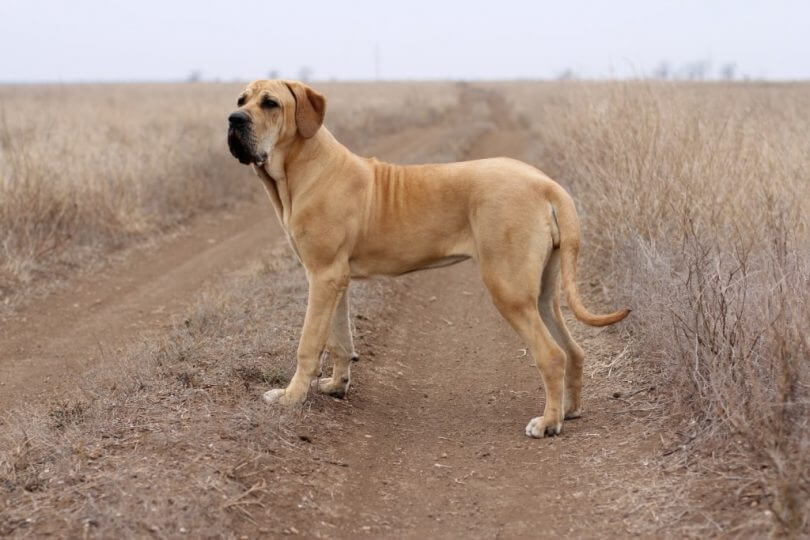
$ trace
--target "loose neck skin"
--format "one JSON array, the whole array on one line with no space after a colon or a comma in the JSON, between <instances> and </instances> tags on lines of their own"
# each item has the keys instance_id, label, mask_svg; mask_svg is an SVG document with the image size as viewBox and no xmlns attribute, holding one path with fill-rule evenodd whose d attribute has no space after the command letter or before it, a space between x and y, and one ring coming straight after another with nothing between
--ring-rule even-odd
<instances>
[{"instance_id":1,"label":"loose neck skin","mask_svg":"<svg viewBox=\"0 0 810 540\"><path fill-rule=\"evenodd\" d=\"M330 180L329 172L339 166L352 156L351 152L336 140L326 128L322 126L313 137L306 139L296 136L292 143L274 148L270 159L262 166L253 164L254 170L262 181L283 227L288 230L292 198L309 190L315 185Z\"/></svg>"}]
</instances>

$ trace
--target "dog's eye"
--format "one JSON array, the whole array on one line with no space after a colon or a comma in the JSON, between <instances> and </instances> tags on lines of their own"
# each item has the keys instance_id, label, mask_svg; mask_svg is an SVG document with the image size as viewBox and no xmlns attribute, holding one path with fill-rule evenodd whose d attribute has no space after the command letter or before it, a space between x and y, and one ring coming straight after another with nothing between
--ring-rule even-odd
<instances>
[{"instance_id":1,"label":"dog's eye","mask_svg":"<svg viewBox=\"0 0 810 540\"><path fill-rule=\"evenodd\" d=\"M261 105L264 108L270 109L272 108L279 107L279 103L273 99L268 97L267 97L262 100Z\"/></svg>"},{"instance_id":2,"label":"dog's eye","mask_svg":"<svg viewBox=\"0 0 810 540\"><path fill-rule=\"evenodd\" d=\"M240 107L244 105L246 101L245 97L243 96L242 96L238 98L237 102L237 106Z\"/></svg>"}]
</instances>

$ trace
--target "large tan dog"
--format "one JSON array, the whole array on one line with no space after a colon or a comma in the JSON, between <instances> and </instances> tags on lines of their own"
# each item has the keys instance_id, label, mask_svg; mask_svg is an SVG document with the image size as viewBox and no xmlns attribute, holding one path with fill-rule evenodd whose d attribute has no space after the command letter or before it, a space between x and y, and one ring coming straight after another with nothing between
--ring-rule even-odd
<instances>
[{"instance_id":1,"label":"large tan dog","mask_svg":"<svg viewBox=\"0 0 810 540\"><path fill-rule=\"evenodd\" d=\"M594 315L584 307L577 292L575 273L580 237L575 205L564 190L538 170L517 160L502 158L443 164L399 166L357 156L341 145L323 125L327 102L321 94L299 82L266 80L251 82L238 98L238 109L230 115L228 140L231 153L244 164L250 164L264 185L292 247L305 268L309 286L307 311L297 354L297 370L286 389L273 389L264 394L265 401L291 405L303 402L314 379L319 376L321 353L328 349L333 359L333 376L317 381L319 391L342 397L350 387L350 362L355 356L349 320L347 290L351 279L377 275L399 275L416 270L446 266L471 258L475 259L496 307L529 347L544 382L546 401L543 416L531 419L525 430L530 437L560 434L564 419L580 416L583 353L566 328L559 306L559 271L569 304L578 320L600 327L623 320L630 310L622 310L606 315Z\"/></svg>"}]
</instances>

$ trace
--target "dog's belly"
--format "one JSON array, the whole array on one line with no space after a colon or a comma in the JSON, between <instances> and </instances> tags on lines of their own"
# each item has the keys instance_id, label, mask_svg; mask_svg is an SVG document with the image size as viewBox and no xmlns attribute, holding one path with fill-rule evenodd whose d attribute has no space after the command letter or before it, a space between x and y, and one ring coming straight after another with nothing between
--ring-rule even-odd
<instances>
[{"instance_id":1,"label":"dog's belly","mask_svg":"<svg viewBox=\"0 0 810 540\"><path fill-rule=\"evenodd\" d=\"M376 275L396 276L416 271L443 267L453 265L476 256L473 239L465 234L447 235L442 239L434 238L429 242L422 243L410 238L406 240L401 238L395 243L391 242L372 245L365 244L362 249L355 251L349 261L352 277L358 278Z\"/></svg>"},{"instance_id":2,"label":"dog's belly","mask_svg":"<svg viewBox=\"0 0 810 540\"><path fill-rule=\"evenodd\" d=\"M471 258L469 255L450 255L442 258L411 269L401 273L403 274L418 271L445 267L453 265Z\"/></svg>"},{"instance_id":3,"label":"dog's belly","mask_svg":"<svg viewBox=\"0 0 810 540\"><path fill-rule=\"evenodd\" d=\"M393 258L371 258L363 257L350 260L351 273L353 278L362 278L375 275L396 276L417 271L444 267L453 265L471 258L470 254L452 254L446 256L426 258L421 260L407 260L399 257Z\"/></svg>"}]
</instances>

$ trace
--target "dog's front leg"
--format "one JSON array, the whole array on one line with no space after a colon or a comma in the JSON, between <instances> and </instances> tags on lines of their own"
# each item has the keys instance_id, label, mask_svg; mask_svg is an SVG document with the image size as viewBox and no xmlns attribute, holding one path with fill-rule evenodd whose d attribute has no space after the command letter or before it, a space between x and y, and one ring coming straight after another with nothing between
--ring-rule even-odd
<instances>
[{"instance_id":1,"label":"dog's front leg","mask_svg":"<svg viewBox=\"0 0 810 540\"><path fill-rule=\"evenodd\" d=\"M349 289L347 288L341 296L333 319L330 336L327 345L333 364L331 377L323 378L318 381L318 391L339 398L344 398L350 386L351 366L352 361L357 360L352 338L349 311Z\"/></svg>"},{"instance_id":2,"label":"dog's front leg","mask_svg":"<svg viewBox=\"0 0 810 540\"><path fill-rule=\"evenodd\" d=\"M283 405L293 405L302 403L306 398L310 384L320 371L320 357L326 345L337 304L347 287L350 279L348 266L336 265L319 272L308 272L309 289L306 315L297 354L297 367L294 375L286 389L274 389L264 393L264 400L269 403L277 402Z\"/></svg>"}]
</instances>

